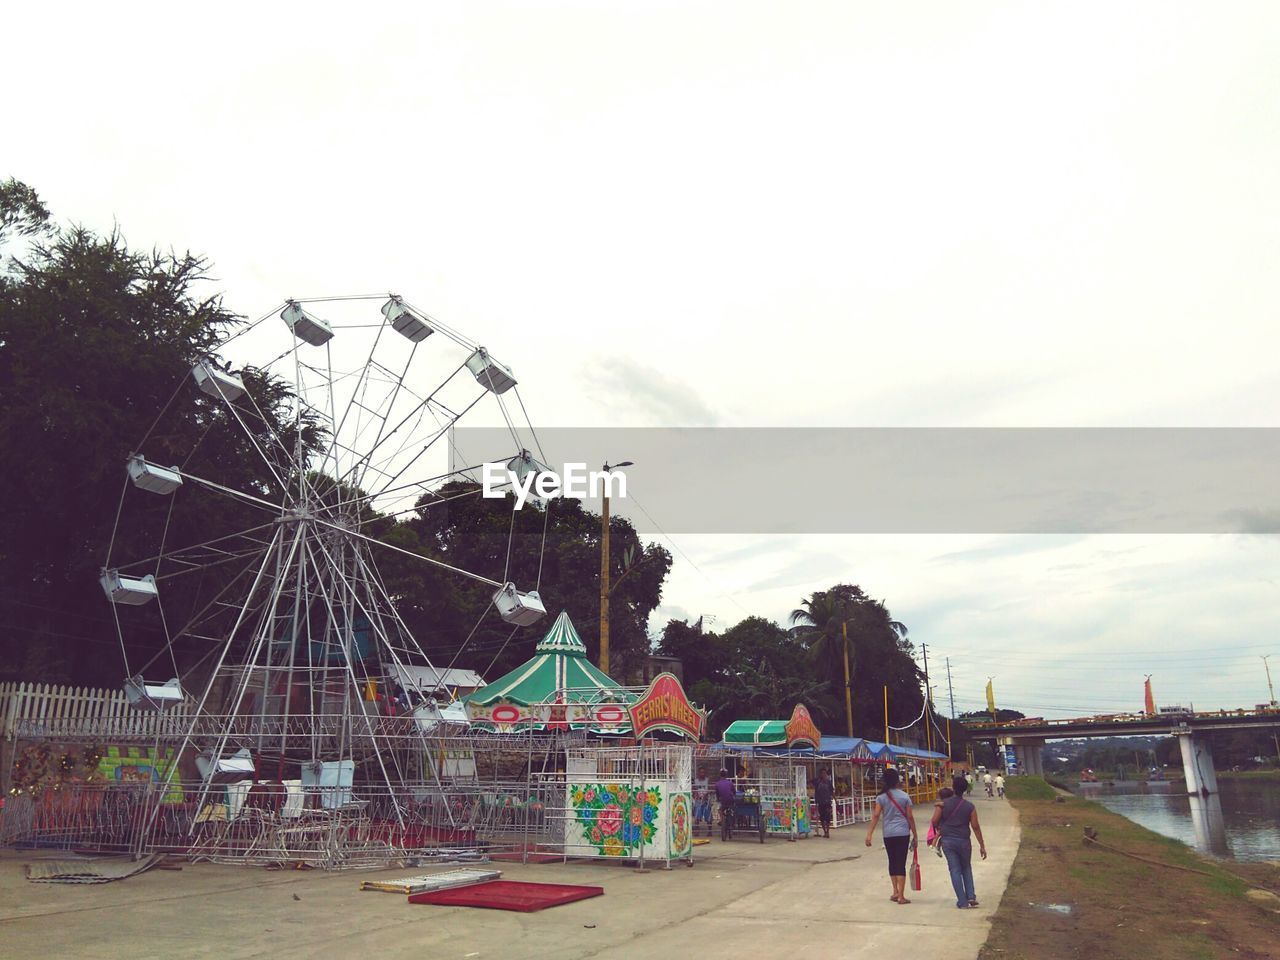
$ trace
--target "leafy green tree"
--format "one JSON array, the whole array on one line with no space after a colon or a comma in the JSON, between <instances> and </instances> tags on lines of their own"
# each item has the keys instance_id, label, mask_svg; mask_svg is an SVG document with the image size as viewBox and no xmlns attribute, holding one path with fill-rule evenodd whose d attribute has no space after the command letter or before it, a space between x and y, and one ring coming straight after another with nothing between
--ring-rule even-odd
<instances>
[{"instance_id":1,"label":"leafy green tree","mask_svg":"<svg viewBox=\"0 0 1280 960\"><path fill-rule=\"evenodd\" d=\"M124 465L132 452L268 497L279 491L276 476L253 447L272 433L292 443L292 396L285 384L251 369L241 372L256 412L244 429L232 421L223 404L194 388L191 367L210 355L239 318L224 307L220 297L205 293L206 261L192 254L131 251L117 230L103 237L83 228L53 229L35 191L9 180L0 186L0 222L9 237L28 237L33 242L18 254L2 246L5 268L0 273L0 446L7 468L0 472L0 502L5 503L5 534L0 539L0 609L8 627L0 641L0 675L104 684L116 680L123 668L111 609L96 580L110 552L113 562L152 556L162 537L169 546L198 543L260 523L261 513L219 497L157 497L128 487ZM178 577L165 583L164 615L176 627L232 573L217 567L206 578ZM133 669L165 648L165 625L154 603L130 618L126 644ZM320 439L314 420L302 418L303 444L312 448ZM204 649L175 650L177 660L200 657Z\"/></svg>"},{"instance_id":2,"label":"leafy green tree","mask_svg":"<svg viewBox=\"0 0 1280 960\"><path fill-rule=\"evenodd\" d=\"M404 555L390 553L377 555L377 562L406 624L435 662L479 669L488 680L528 659L552 618L562 609L568 611L594 662L599 652L600 517L572 498L552 498L540 509L530 504L513 513L511 499L483 498L476 484L457 482L419 500L416 515L391 527L383 536L388 543L503 582L512 581L522 590L538 589L550 617L532 627L512 631L489 605L493 588ZM648 652L647 619L661 601L663 584L672 564L671 555L658 544L644 545L627 519L611 516L611 574L610 645L611 673L621 681L634 675Z\"/></svg>"},{"instance_id":3,"label":"leafy green tree","mask_svg":"<svg viewBox=\"0 0 1280 960\"><path fill-rule=\"evenodd\" d=\"M905 624L893 619L883 602L871 598L857 585L839 584L808 596L790 616L796 640L808 651L818 675L826 679L824 695L819 701L819 710L828 729L844 729L844 640L842 628L847 628L855 731L883 730L884 687L888 686L890 723L903 726L918 716L922 709L921 676L916 667Z\"/></svg>"},{"instance_id":4,"label":"leafy green tree","mask_svg":"<svg viewBox=\"0 0 1280 960\"><path fill-rule=\"evenodd\" d=\"M36 191L28 185L11 177L0 182L0 248L10 236L33 237L49 232L50 212L40 199Z\"/></svg>"}]
</instances>

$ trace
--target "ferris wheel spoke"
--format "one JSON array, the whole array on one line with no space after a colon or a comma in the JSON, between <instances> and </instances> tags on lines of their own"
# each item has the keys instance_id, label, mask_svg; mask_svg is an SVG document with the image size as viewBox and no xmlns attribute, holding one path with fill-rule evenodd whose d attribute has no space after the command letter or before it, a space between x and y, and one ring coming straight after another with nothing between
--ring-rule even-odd
<instances>
[{"instance_id":1,"label":"ferris wheel spoke","mask_svg":"<svg viewBox=\"0 0 1280 960\"><path fill-rule=\"evenodd\" d=\"M150 568L161 560L173 560L184 553L201 549L211 548L215 545L239 538L251 540L256 543L265 543L253 539L248 535L270 529L275 526L274 522L257 526L199 543L178 548L140 560L121 564L116 568L122 571L136 569L140 567Z\"/></svg>"},{"instance_id":2,"label":"ferris wheel spoke","mask_svg":"<svg viewBox=\"0 0 1280 960\"><path fill-rule=\"evenodd\" d=\"M191 480L214 492L237 500L241 502L270 512L277 515L280 513L280 505L250 493L220 484L184 470L180 472L184 480Z\"/></svg>"},{"instance_id":3,"label":"ferris wheel spoke","mask_svg":"<svg viewBox=\"0 0 1280 960\"><path fill-rule=\"evenodd\" d=\"M246 391L246 395L258 420L266 432L267 448L273 452L275 464L281 476L288 477L302 471L304 467L300 450L290 451L285 437L281 435L277 424L265 416L251 392ZM293 424L295 432L294 442L296 447L301 444L302 426L300 417L296 417Z\"/></svg>"},{"instance_id":4,"label":"ferris wheel spoke","mask_svg":"<svg viewBox=\"0 0 1280 960\"><path fill-rule=\"evenodd\" d=\"M491 586L500 588L504 585L495 580L463 569L425 555L416 553L339 526L330 522L315 518L312 522L342 533L352 538L378 546L382 548L414 558L457 574Z\"/></svg>"},{"instance_id":5,"label":"ferris wheel spoke","mask_svg":"<svg viewBox=\"0 0 1280 960\"><path fill-rule=\"evenodd\" d=\"M335 422L332 444L336 445L349 416L353 408L364 406L357 402L357 396L364 397L367 392L369 372L374 362L374 358L383 335L385 328L384 324L379 327L369 351L368 357L365 363L360 369L359 375L346 404L341 418ZM417 348L417 344L415 343L406 362L406 370ZM359 414L357 414L357 424L359 420Z\"/></svg>"},{"instance_id":6,"label":"ferris wheel spoke","mask_svg":"<svg viewBox=\"0 0 1280 960\"><path fill-rule=\"evenodd\" d=\"M383 751L379 749L378 738L368 711L362 708L360 712L370 744L386 785L390 790L394 785L383 759ZM348 643L344 641L339 644L343 663L354 694L359 692L360 684L353 661L353 654L357 652L354 643ZM363 607L348 578L345 591L348 611L345 628L349 634L354 617L351 612L351 605ZM329 551L323 541L318 541L319 549L323 552L335 575L349 577ZM395 804L394 809L399 825L404 828L403 816L399 804ZM377 618L362 610L365 618L370 621L371 631L376 629Z\"/></svg>"},{"instance_id":7,"label":"ferris wheel spoke","mask_svg":"<svg viewBox=\"0 0 1280 960\"><path fill-rule=\"evenodd\" d=\"M418 452L407 462L399 470L378 492L379 496L397 481L442 437L446 436L450 430L463 415L468 412L483 398L483 394L474 400L459 414L454 417L445 427L436 432Z\"/></svg>"},{"instance_id":8,"label":"ferris wheel spoke","mask_svg":"<svg viewBox=\"0 0 1280 960\"><path fill-rule=\"evenodd\" d=\"M233 403L226 401L225 405L240 426L245 436L249 439L250 443L261 459L278 483L281 490L288 490L288 485L277 467L267 455Z\"/></svg>"},{"instance_id":9,"label":"ferris wheel spoke","mask_svg":"<svg viewBox=\"0 0 1280 960\"><path fill-rule=\"evenodd\" d=\"M409 392L412 396L412 391L406 391L405 381L419 345L415 343L399 374L380 365L380 369L385 370L394 382L394 388L386 406L386 413L378 421L378 431L369 450L369 457L380 445L388 422L402 392ZM368 468L369 460L366 456L363 462L365 467L361 470L361 460L357 460L353 467L358 473L353 482L357 487L364 482L363 478ZM425 409L429 404L429 400L415 397L420 400L419 407ZM456 369L449 379L457 373ZM411 409L409 416L414 415Z\"/></svg>"},{"instance_id":10,"label":"ferris wheel spoke","mask_svg":"<svg viewBox=\"0 0 1280 960\"><path fill-rule=\"evenodd\" d=\"M421 417L423 411L428 408L433 401L439 404L434 398L451 383L466 366L465 361L457 367L434 389L427 395L419 399L417 404L408 411L392 430L381 434L377 440L370 448L361 460L356 463L353 468L358 468L361 462L370 463L374 455L381 447L385 443L389 441L411 420L416 416ZM476 402L485 395L482 391ZM345 480L350 471L343 475Z\"/></svg>"}]
</instances>

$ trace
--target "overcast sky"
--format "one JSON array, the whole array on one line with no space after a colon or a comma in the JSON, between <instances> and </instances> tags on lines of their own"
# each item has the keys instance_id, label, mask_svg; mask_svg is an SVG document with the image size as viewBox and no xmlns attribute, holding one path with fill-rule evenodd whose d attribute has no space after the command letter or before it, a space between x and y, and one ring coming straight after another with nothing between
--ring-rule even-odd
<instances>
[{"instance_id":1,"label":"overcast sky","mask_svg":"<svg viewBox=\"0 0 1280 960\"><path fill-rule=\"evenodd\" d=\"M130 242L206 252L232 309L254 315L287 297L397 290L481 341L514 367L535 423L560 426L1274 426L1280 390L1276 317L1280 279L1280 4L961 4L771 3L470 3L417 4L25 5L5 10L3 170L35 186L58 216L104 230L118 222ZM1143 675L1153 672L1158 701L1237 706L1267 699L1260 654L1279 651L1280 543L1269 537L768 537L684 536L672 529L677 558L661 615L714 615L720 628L751 612L781 619L808 592L842 580L860 583L930 646L933 672L951 656L958 709L975 707L991 674L1001 703L1048 716L1138 709ZM631 472L632 491L644 501L643 464ZM798 466L798 493L820 490Z\"/></svg>"}]
</instances>

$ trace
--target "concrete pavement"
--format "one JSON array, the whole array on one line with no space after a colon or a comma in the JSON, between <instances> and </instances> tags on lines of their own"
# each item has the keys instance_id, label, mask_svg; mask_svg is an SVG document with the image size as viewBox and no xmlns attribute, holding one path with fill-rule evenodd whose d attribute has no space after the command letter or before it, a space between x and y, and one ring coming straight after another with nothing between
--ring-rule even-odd
<instances>
[{"instance_id":1,"label":"concrete pavement","mask_svg":"<svg viewBox=\"0 0 1280 960\"><path fill-rule=\"evenodd\" d=\"M913 952L935 950L953 960L975 957L986 938L989 919L1005 887L1018 842L1016 815L1005 801L977 800L991 858L974 866L980 909L957 911L944 862L922 845L923 887L905 907L890 902L885 859L878 834L873 849L864 847L865 825L835 831L831 839L714 842L697 848L697 864L640 873L618 865L595 862L538 865L496 864L506 879L600 885L605 896L531 914L409 905L401 895L357 891L362 878L394 878L424 871L400 868L375 872L268 872L261 868L190 864L181 872L153 871L124 881L92 886L35 885L24 880L23 863L50 852L7 851L0 859L0 939L11 956L155 957L288 958L354 955L382 960L452 958L463 960L614 958L668 960L678 956L764 960L868 957L909 944Z\"/></svg>"}]
</instances>

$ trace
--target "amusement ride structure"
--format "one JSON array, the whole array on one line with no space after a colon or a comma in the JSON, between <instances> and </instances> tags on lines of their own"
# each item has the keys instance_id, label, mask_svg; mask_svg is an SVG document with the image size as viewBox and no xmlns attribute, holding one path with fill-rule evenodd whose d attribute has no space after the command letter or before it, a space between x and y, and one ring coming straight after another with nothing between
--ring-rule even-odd
<instances>
[{"instance_id":1,"label":"amusement ride structure","mask_svg":"<svg viewBox=\"0 0 1280 960\"><path fill-rule=\"evenodd\" d=\"M137 710L181 712L179 758L193 754L202 780L186 789L197 813L185 823L188 833L222 813L213 802L227 780L279 781L277 808L301 808L308 793L331 813L353 806L357 784L361 815L381 823L393 846L411 846L415 807L440 798L446 780L459 775L431 745L465 724L465 716L440 686L420 682L428 655L398 612L378 565L391 552L489 587L493 601L475 612L479 620L496 612L515 631L546 614L535 583L522 585L451 563L377 539L375 526L413 511L448 508L440 489L477 468L456 465L453 428L486 403L494 405L510 432L512 447L485 459L508 461L513 472L538 468L527 447L537 443L512 370L475 342L396 295L373 298L290 300L239 330L193 369L184 389L201 391L209 423L222 419L245 434L266 483L240 489L222 477L197 475L181 463L148 459L148 442L165 433L166 408L130 458L116 526L128 523L136 498L202 497L211 518L233 516L240 525L195 543L173 543L167 521L148 556L124 558L114 544L103 566L101 585L112 603L126 666L125 692ZM157 605L166 640L164 649L137 670L129 665L127 638L138 606ZM195 582L211 585L180 623L166 617L166 592ZM273 378L289 384L269 416L256 392ZM206 651L182 675L174 649ZM224 358L235 355L254 360L236 372ZM153 822L163 811L158 801L149 808ZM165 778L181 778L176 760Z\"/></svg>"}]
</instances>

